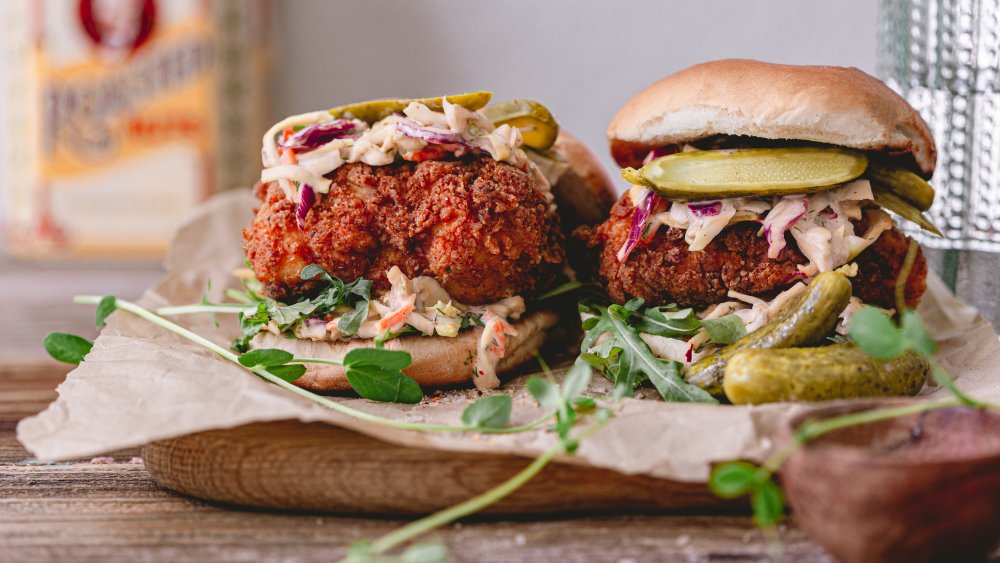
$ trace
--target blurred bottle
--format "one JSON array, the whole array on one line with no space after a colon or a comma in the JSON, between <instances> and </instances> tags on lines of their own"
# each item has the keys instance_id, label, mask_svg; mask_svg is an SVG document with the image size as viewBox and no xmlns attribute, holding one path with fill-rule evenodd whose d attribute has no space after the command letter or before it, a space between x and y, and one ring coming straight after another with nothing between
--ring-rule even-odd
<instances>
[{"instance_id":1,"label":"blurred bottle","mask_svg":"<svg viewBox=\"0 0 1000 563\"><path fill-rule=\"evenodd\" d=\"M252 183L259 172L259 137L268 116L268 3L263 0L5 0L0 3L0 22L5 74L1 123L5 132L0 161L0 212L9 253L28 258L153 258L163 255L171 231L188 211L216 190Z\"/></svg>"},{"instance_id":2,"label":"blurred bottle","mask_svg":"<svg viewBox=\"0 0 1000 563\"><path fill-rule=\"evenodd\" d=\"M923 244L931 266L957 294L975 304L994 327L1000 327L1000 0L881 0L879 15L878 75L919 110L933 132L938 150L937 169L931 182L938 194L929 215L945 236L939 239L908 225L906 229Z\"/></svg>"}]
</instances>

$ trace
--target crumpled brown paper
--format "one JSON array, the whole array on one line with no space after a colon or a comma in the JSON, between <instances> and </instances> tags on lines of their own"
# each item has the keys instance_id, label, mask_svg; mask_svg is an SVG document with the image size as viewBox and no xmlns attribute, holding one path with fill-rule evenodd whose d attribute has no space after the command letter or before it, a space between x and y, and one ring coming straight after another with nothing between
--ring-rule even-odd
<instances>
[{"instance_id":1,"label":"crumpled brown paper","mask_svg":"<svg viewBox=\"0 0 1000 563\"><path fill-rule=\"evenodd\" d=\"M476 439L461 433L425 433L399 430L356 420L320 406L263 381L202 348L126 312L115 312L86 360L58 387L59 397L47 410L18 424L18 440L38 458L55 460L84 457L196 432L273 420L321 421L349 428L385 441L419 447L536 456L555 442L551 431L544 429L509 435L483 435ZM658 400L628 399L606 427L584 441L575 455L563 457L562 461L681 481L704 481L713 462L735 459L761 460L772 446L771 438L783 420L803 408L801 404L775 404L756 407L666 403ZM254 201L247 191L219 195L195 213L179 231L168 256L166 278L139 301L148 308L196 302L211 279L216 300L224 286L232 283L231 271L242 265L241 231L251 217ZM970 306L953 297L937 278L931 278L920 311L941 346L940 360L966 392L983 399L1000 400L1000 343L990 325ZM459 390L446 393L443 399L410 406L343 398L342 403L385 417L440 424L459 424L461 411L477 393ZM221 315L219 328L205 315L180 317L180 323L219 343L228 343L234 334L236 319ZM504 386L514 397L513 424L528 422L542 414L523 387L523 377ZM921 394L929 398L945 396L946 391L927 386ZM597 376L591 388L608 388Z\"/></svg>"}]
</instances>

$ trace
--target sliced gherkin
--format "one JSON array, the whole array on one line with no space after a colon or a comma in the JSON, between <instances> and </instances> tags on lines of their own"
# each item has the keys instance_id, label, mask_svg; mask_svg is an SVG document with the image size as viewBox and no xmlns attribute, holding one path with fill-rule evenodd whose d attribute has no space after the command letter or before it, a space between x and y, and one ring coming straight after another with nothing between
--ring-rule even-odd
<instances>
[{"instance_id":1,"label":"sliced gherkin","mask_svg":"<svg viewBox=\"0 0 1000 563\"><path fill-rule=\"evenodd\" d=\"M731 149L675 153L652 161L638 170L627 168L622 171L622 177L631 182L646 186L667 198L684 200L796 194L823 191L862 176L867 166L867 157L862 153L846 149L817 147Z\"/></svg>"},{"instance_id":2,"label":"sliced gherkin","mask_svg":"<svg viewBox=\"0 0 1000 563\"><path fill-rule=\"evenodd\" d=\"M554 144L559 132L559 125L545 106L537 102L523 99L513 99L484 107L483 112L490 121L497 125L507 124L520 130L524 145L537 150L546 150Z\"/></svg>"},{"instance_id":3,"label":"sliced gherkin","mask_svg":"<svg viewBox=\"0 0 1000 563\"><path fill-rule=\"evenodd\" d=\"M904 199L892 191L878 183L872 183L872 190L874 202L878 205L917 225L923 229L938 236L943 236L939 229L931 222L929 218L910 202Z\"/></svg>"},{"instance_id":4,"label":"sliced gherkin","mask_svg":"<svg viewBox=\"0 0 1000 563\"><path fill-rule=\"evenodd\" d=\"M385 100L376 100L351 104L330 109L328 111L334 118L354 118L371 124L403 110L412 102L419 102L436 111L440 111L444 108L442 104L443 96L434 98ZM492 97L492 92L481 91L479 92L444 96L449 102L459 105L472 111L480 110L487 105Z\"/></svg>"},{"instance_id":5,"label":"sliced gherkin","mask_svg":"<svg viewBox=\"0 0 1000 563\"><path fill-rule=\"evenodd\" d=\"M917 174L899 167L892 167L876 162L872 162L866 172L866 176L884 186L901 198L909 202L912 206L921 211L926 211L931 207L935 194L933 187Z\"/></svg>"}]
</instances>

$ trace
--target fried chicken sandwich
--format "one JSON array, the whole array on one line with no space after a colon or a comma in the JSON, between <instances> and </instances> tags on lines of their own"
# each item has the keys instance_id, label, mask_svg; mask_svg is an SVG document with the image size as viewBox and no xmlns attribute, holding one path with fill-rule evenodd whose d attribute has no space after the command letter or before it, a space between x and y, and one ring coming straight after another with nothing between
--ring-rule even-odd
<instances>
[{"instance_id":1,"label":"fried chicken sandwich","mask_svg":"<svg viewBox=\"0 0 1000 563\"><path fill-rule=\"evenodd\" d=\"M261 316L244 315L241 348L283 348L301 357L340 359L353 348L378 346L410 352L413 362L404 372L425 387L473 381L478 388L496 388L499 375L529 361L558 319L556 312L533 306L533 299L565 277L565 244L556 202L583 202L606 201L613 188L605 175L594 173L593 156L567 135L558 135L558 127L544 106L521 99L485 108L491 94L483 92L431 99L374 101L290 117L273 126L263 137L263 170L256 194L262 202L251 225L244 232L244 250L254 277L249 286L262 297ZM343 367L312 364L296 384L315 390L349 389ZM573 216L572 225L598 222L601 218L585 208Z\"/></svg>"},{"instance_id":2,"label":"fried chicken sandwich","mask_svg":"<svg viewBox=\"0 0 1000 563\"><path fill-rule=\"evenodd\" d=\"M728 316L737 334L752 332L766 323L803 292L809 280L821 272L840 271L850 278L854 294L842 316L841 331L849 316L864 303L887 309L897 308L895 289L908 255L909 242L887 211L936 233L922 211L928 209L935 193L925 181L934 171L935 149L930 131L913 107L878 80L855 68L779 65L747 60L723 60L696 65L660 80L628 101L613 118L607 132L611 153L632 185L613 207L610 218L596 228L581 227L576 233L596 250L600 277L612 302L622 305L632 301L631 308L659 307L656 318L681 319L677 307L693 310L691 327ZM643 333L643 338L657 356L689 365L713 351L711 331L690 331L683 339ZM907 265L903 296L907 306L914 307L925 290L927 266L919 249Z\"/></svg>"}]
</instances>

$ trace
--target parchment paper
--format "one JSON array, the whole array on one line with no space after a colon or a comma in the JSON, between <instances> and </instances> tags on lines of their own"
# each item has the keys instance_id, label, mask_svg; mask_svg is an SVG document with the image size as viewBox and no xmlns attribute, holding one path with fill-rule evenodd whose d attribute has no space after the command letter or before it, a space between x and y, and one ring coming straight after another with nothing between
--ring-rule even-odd
<instances>
[{"instance_id":1,"label":"parchment paper","mask_svg":"<svg viewBox=\"0 0 1000 563\"><path fill-rule=\"evenodd\" d=\"M457 433L424 433L398 430L359 421L329 410L265 382L200 347L146 321L120 311L113 314L85 362L71 372L58 390L59 398L43 412L18 424L18 440L37 457L48 460L79 458L206 430L235 427L253 422L293 419L324 422L349 428L388 442L429 448L536 456L555 442L547 428L519 434L473 436ZM705 481L713 462L735 459L761 460L773 445L771 440L783 419L805 407L798 404L775 404L756 407L665 403L658 400L627 399L620 411L604 429L585 440L576 454L561 461L597 466L622 472L690 482ZM166 278L139 301L148 308L197 302L211 278L216 301L226 285L233 285L231 272L242 265L241 230L249 222L256 202L246 190L220 195L195 212L177 234L168 256ZM940 362L957 378L960 388L980 398L1000 401L1000 344L990 325L970 306L953 297L937 278L931 277L920 311L936 338L941 341ZM461 411L478 394L473 390L448 391L438 400L410 406L343 398L344 404L388 417L430 423L459 424ZM234 317L220 315L218 328L207 315L179 317L180 323L226 346L236 331ZM533 420L542 413L524 389L522 376L502 389L514 396L514 424ZM926 386L921 395L931 398L943 396L946 391ZM593 390L608 387L596 374Z\"/></svg>"}]
</instances>

